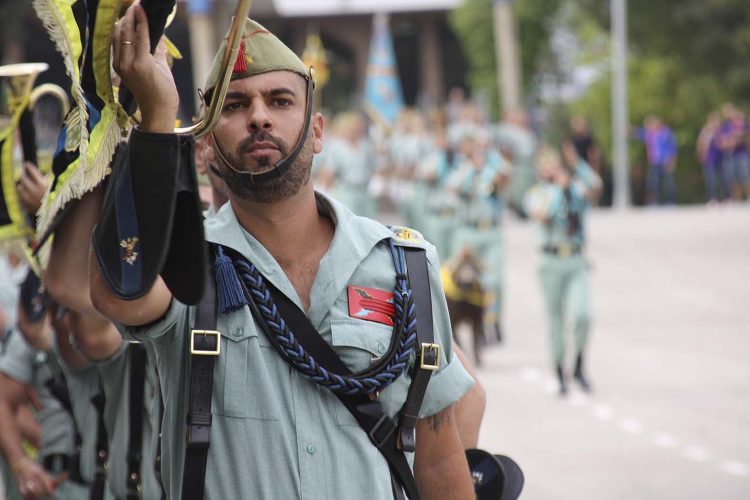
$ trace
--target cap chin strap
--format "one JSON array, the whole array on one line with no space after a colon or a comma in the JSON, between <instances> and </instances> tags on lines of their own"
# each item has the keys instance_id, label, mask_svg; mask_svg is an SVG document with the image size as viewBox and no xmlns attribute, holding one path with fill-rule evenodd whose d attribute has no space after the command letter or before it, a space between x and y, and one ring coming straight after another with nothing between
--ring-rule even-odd
<instances>
[{"instance_id":1,"label":"cap chin strap","mask_svg":"<svg viewBox=\"0 0 750 500\"><path fill-rule=\"evenodd\" d=\"M283 175L296 160L303 148L308 134L312 118L313 96L315 84L312 77L306 78L307 86L307 97L305 115L305 120L302 132L295 147L289 155L278 162L270 171L259 174L253 174L236 168L222 153L212 129L211 133L215 150L221 161L229 168L242 177L249 179L252 184L261 184L282 177ZM223 176L218 169L212 167L212 172L223 179Z\"/></svg>"}]
</instances>

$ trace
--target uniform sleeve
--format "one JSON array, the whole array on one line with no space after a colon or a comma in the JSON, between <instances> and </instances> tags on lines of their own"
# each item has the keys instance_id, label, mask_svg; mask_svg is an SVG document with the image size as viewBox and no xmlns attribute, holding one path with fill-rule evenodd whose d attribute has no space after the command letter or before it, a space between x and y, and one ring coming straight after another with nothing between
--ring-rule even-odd
<instances>
[{"instance_id":1,"label":"uniform sleeve","mask_svg":"<svg viewBox=\"0 0 750 500\"><path fill-rule=\"evenodd\" d=\"M602 181L600 177L591 167L586 161L582 160L577 164L575 171L575 180L579 182L584 186L585 190L600 189L602 186Z\"/></svg>"},{"instance_id":2,"label":"uniform sleeve","mask_svg":"<svg viewBox=\"0 0 750 500\"><path fill-rule=\"evenodd\" d=\"M115 323L118 330L126 340L171 342L173 336L179 333L181 327L186 327L191 312L191 308L173 298L172 302L169 309L161 319L148 325L138 326L131 326Z\"/></svg>"},{"instance_id":3,"label":"uniform sleeve","mask_svg":"<svg viewBox=\"0 0 750 500\"><path fill-rule=\"evenodd\" d=\"M461 364L458 358L453 355L452 344L452 332L444 293L440 278L440 266L438 256L434 246L428 245L427 251L428 267L433 315L433 327L436 343L440 344L440 368L431 377L420 412L420 418L424 418L438 413L459 400L474 385L474 381Z\"/></svg>"},{"instance_id":4,"label":"uniform sleeve","mask_svg":"<svg viewBox=\"0 0 750 500\"><path fill-rule=\"evenodd\" d=\"M37 353L32 347L28 345L20 332L15 329L10 335L6 342L5 350L0 357L0 372L13 379L23 384L31 384L33 381L34 369L34 360Z\"/></svg>"}]
</instances>

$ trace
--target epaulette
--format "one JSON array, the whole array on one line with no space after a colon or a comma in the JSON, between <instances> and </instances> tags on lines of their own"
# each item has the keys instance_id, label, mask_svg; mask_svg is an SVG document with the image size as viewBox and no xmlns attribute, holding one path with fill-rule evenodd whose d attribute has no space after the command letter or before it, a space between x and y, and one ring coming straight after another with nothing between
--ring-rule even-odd
<instances>
[{"instance_id":1,"label":"epaulette","mask_svg":"<svg viewBox=\"0 0 750 500\"><path fill-rule=\"evenodd\" d=\"M393 232L397 245L424 248L427 242L419 231L403 226L393 225L387 227Z\"/></svg>"}]
</instances>

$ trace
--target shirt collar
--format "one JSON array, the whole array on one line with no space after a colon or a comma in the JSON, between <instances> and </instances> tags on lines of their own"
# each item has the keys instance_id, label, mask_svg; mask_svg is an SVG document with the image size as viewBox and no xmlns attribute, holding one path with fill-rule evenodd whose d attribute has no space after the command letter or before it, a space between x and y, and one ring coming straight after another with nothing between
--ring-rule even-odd
<instances>
[{"instance_id":1,"label":"shirt collar","mask_svg":"<svg viewBox=\"0 0 750 500\"><path fill-rule=\"evenodd\" d=\"M314 326L318 327L358 266L379 242L392 237L392 233L388 228L373 220L357 216L342 204L320 193L315 193L318 212L330 218L335 226L334 234L330 247L321 259L311 291L311 302L308 314ZM266 248L251 234L244 230L238 221L230 202L226 203L213 218L207 220L205 226L206 238L209 242L223 245L236 251L252 262L271 283L303 310L302 304L294 288L280 266Z\"/></svg>"}]
</instances>

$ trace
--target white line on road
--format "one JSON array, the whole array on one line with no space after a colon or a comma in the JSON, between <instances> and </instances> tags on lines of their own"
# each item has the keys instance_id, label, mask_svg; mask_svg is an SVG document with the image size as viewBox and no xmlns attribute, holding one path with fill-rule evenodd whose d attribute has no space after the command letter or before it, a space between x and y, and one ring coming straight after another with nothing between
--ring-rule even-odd
<instances>
[{"instance_id":1,"label":"white line on road","mask_svg":"<svg viewBox=\"0 0 750 500\"><path fill-rule=\"evenodd\" d=\"M686 458L696 462L707 462L710 458L710 453L704 448L699 446L691 445L693 446L688 446L684 449L683 454Z\"/></svg>"},{"instance_id":2,"label":"white line on road","mask_svg":"<svg viewBox=\"0 0 750 500\"><path fill-rule=\"evenodd\" d=\"M677 439L672 435L668 433L664 432L658 432L653 434L652 439L652 443L659 447L668 448L674 448L677 444Z\"/></svg>"},{"instance_id":3,"label":"white line on road","mask_svg":"<svg viewBox=\"0 0 750 500\"><path fill-rule=\"evenodd\" d=\"M593 411L594 416L599 419L605 421L611 421L614 417L614 410L609 406L601 403L596 405Z\"/></svg>"},{"instance_id":4,"label":"white line on road","mask_svg":"<svg viewBox=\"0 0 750 500\"><path fill-rule=\"evenodd\" d=\"M741 462L732 460L725 460L720 462L718 466L719 470L726 473L737 476L747 476L750 472L750 468L745 464Z\"/></svg>"},{"instance_id":5,"label":"white line on road","mask_svg":"<svg viewBox=\"0 0 750 500\"><path fill-rule=\"evenodd\" d=\"M635 419L631 418L625 418L620 421L619 427L623 430L631 434L639 434L643 432L643 424L639 421Z\"/></svg>"},{"instance_id":6,"label":"white line on road","mask_svg":"<svg viewBox=\"0 0 750 500\"><path fill-rule=\"evenodd\" d=\"M564 400L573 407L586 407L593 404L591 412L594 417L604 422L615 422L620 429L632 435L644 434L647 430L643 423L636 419L628 417L618 419L615 410L605 403L597 402L590 395L579 392L573 392ZM739 477L750 476L750 465L736 460L723 460L715 459L712 453L704 447L693 445L688 445L681 448L682 456L696 463L704 463L715 460L717 469L725 473ZM541 370L533 367L526 367L519 372L520 378L531 385L539 386L545 392L551 394L557 393L559 388L556 379L544 376ZM679 445L679 440L673 435L665 431L657 431L649 434L649 442L657 447L672 449Z\"/></svg>"}]
</instances>

